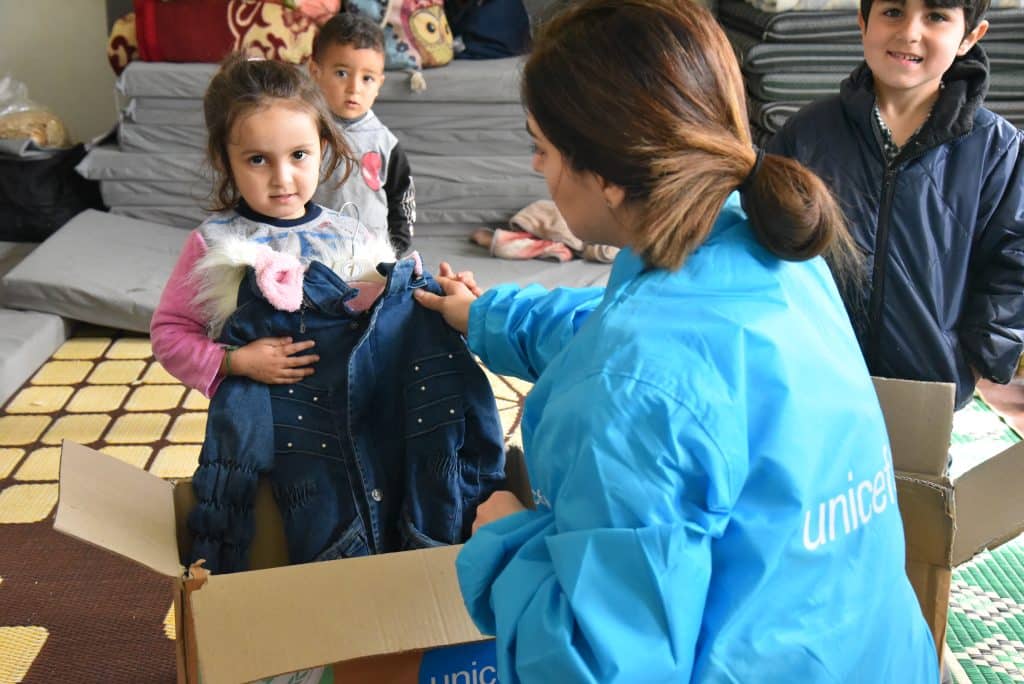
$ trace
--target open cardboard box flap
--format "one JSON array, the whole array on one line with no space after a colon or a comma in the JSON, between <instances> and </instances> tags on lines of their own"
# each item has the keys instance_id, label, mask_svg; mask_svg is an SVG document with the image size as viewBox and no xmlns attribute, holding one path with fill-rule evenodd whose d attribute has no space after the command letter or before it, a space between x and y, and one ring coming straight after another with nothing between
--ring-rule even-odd
<instances>
[{"instance_id":1,"label":"open cardboard box flap","mask_svg":"<svg viewBox=\"0 0 1024 684\"><path fill-rule=\"evenodd\" d=\"M949 448L953 422L954 388L953 384L874 378L891 443L903 518L911 556L934 564L955 567L987 548L993 548L1024 531L1024 499L1016 491L1024 476L1024 443L1018 443L955 474L949 473Z\"/></svg>"},{"instance_id":2,"label":"open cardboard box flap","mask_svg":"<svg viewBox=\"0 0 1024 684\"><path fill-rule=\"evenodd\" d=\"M62 444L59 479L59 500L53 529L113 552L171 578L181 578L183 573L177 542L172 483L110 456L65 439Z\"/></svg>"},{"instance_id":3,"label":"open cardboard box flap","mask_svg":"<svg viewBox=\"0 0 1024 684\"><path fill-rule=\"evenodd\" d=\"M876 391L883 411L891 445L900 510L903 521L907 548L907 572L937 644L944 643L952 569L984 550L994 548L1024 531L1024 498L1016 492L1024 476L1024 442L974 462L954 464L954 473L949 468L950 440L953 424L954 386L950 384L874 378Z\"/></svg>"},{"instance_id":4,"label":"open cardboard box flap","mask_svg":"<svg viewBox=\"0 0 1024 684\"><path fill-rule=\"evenodd\" d=\"M1020 486L1024 479L1024 442L1019 442L959 476L954 482L955 534L952 556L952 566L959 565L983 550L996 548L1003 543L1019 535L1024 527L1024 497L1020 493Z\"/></svg>"},{"instance_id":5,"label":"open cardboard box flap","mask_svg":"<svg viewBox=\"0 0 1024 684\"><path fill-rule=\"evenodd\" d=\"M900 471L932 476L936 478L946 476L950 439L952 431L955 388L952 384L889 379L875 377L873 382L883 412L892 450L894 469Z\"/></svg>"},{"instance_id":6,"label":"open cardboard box flap","mask_svg":"<svg viewBox=\"0 0 1024 684\"><path fill-rule=\"evenodd\" d=\"M467 615L458 586L454 560L461 546L447 547L209 576L205 584L187 594L200 677L204 684L247 681L327 664L485 640ZM59 531L108 550L182 582L185 570L180 561L172 483L90 448L65 440L62 446L59 502L54 527Z\"/></svg>"}]
</instances>

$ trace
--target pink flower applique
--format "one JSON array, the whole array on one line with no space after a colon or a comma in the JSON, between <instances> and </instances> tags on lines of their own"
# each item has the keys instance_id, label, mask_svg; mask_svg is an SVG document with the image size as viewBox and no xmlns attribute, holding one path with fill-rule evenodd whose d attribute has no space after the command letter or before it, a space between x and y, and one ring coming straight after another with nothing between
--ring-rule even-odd
<instances>
[{"instance_id":1,"label":"pink flower applique","mask_svg":"<svg viewBox=\"0 0 1024 684\"><path fill-rule=\"evenodd\" d=\"M294 256L268 248L255 259L254 267L258 286L268 301L278 310L292 312L297 311L301 306L303 294L303 280L304 270L299 260Z\"/></svg>"}]
</instances>

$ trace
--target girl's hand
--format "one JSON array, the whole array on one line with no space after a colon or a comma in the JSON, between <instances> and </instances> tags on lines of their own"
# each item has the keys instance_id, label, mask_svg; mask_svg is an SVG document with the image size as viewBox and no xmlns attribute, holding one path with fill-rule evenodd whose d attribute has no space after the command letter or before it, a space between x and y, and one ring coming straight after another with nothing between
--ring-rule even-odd
<instances>
[{"instance_id":1,"label":"girl's hand","mask_svg":"<svg viewBox=\"0 0 1024 684\"><path fill-rule=\"evenodd\" d=\"M314 373L313 364L321 358L315 354L295 356L315 346L313 339L294 343L290 337L274 338L267 337L256 340L236 350L230 352L230 363L222 363L222 371L230 370L231 375L241 375L266 384L289 384L294 383Z\"/></svg>"},{"instance_id":2,"label":"girl's hand","mask_svg":"<svg viewBox=\"0 0 1024 684\"><path fill-rule=\"evenodd\" d=\"M478 506L472 528L472 534L475 534L480 527L505 517L522 511L526 509L514 494L508 491L495 491L482 503Z\"/></svg>"},{"instance_id":3,"label":"girl's hand","mask_svg":"<svg viewBox=\"0 0 1024 684\"><path fill-rule=\"evenodd\" d=\"M464 334L468 333L468 322L470 305L477 297L480 291L471 272L454 273L446 263L442 263L436 280L445 292L445 296L440 296L421 290L414 291L414 296L419 303L427 308L441 313L447 323L453 328Z\"/></svg>"}]
</instances>

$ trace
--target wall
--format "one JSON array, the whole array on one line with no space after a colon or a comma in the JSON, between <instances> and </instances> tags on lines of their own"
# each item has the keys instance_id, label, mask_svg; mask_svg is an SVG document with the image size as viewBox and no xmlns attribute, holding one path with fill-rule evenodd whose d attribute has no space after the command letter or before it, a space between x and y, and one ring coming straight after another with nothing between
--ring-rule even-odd
<instances>
[{"instance_id":1,"label":"wall","mask_svg":"<svg viewBox=\"0 0 1024 684\"><path fill-rule=\"evenodd\" d=\"M116 120L113 86L115 77L106 59L107 14L105 0L0 0L0 78L9 75L27 84L31 99L49 108L60 116L76 141L87 140L111 128Z\"/></svg>"}]
</instances>

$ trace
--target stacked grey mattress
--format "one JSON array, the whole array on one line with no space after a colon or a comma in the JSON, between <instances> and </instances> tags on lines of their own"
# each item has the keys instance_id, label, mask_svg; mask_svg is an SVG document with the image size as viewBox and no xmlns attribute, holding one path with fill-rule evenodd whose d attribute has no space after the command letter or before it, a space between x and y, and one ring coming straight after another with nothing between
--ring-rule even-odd
<instances>
[{"instance_id":1,"label":"stacked grey mattress","mask_svg":"<svg viewBox=\"0 0 1024 684\"><path fill-rule=\"evenodd\" d=\"M0 306L0 406L4 405L11 396L69 336L73 328L72 321L52 313ZM32 243L0 242L0 279L25 259L37 246ZM0 285L0 299L6 304L11 303Z\"/></svg>"},{"instance_id":2,"label":"stacked grey mattress","mask_svg":"<svg viewBox=\"0 0 1024 684\"><path fill-rule=\"evenodd\" d=\"M758 141L763 142L782 126L789 117L805 104L815 99L837 93L841 82L863 59L856 9L839 10L766 12L740 0L723 0L719 6L719 18L739 58L747 87L752 128ZM1024 125L1024 48L1024 9L1003 7L989 11L990 31L981 43L989 57L991 68L989 93L985 105L1019 126Z\"/></svg>"},{"instance_id":3,"label":"stacked grey mattress","mask_svg":"<svg viewBox=\"0 0 1024 684\"><path fill-rule=\"evenodd\" d=\"M389 74L373 111L394 132L409 155L417 191L417 233L464 234L469 226L507 222L511 215L531 202L547 196L543 180L530 170L529 140L524 127L524 113L519 102L519 60L458 60L443 68L426 71L427 91L411 93L404 73ZM116 83L123 105L115 143L95 148L77 168L84 177L99 180L104 200L114 214L190 228L202 220L212 184L212 173L204 159L205 134L201 98L217 65L131 62Z\"/></svg>"}]
</instances>

